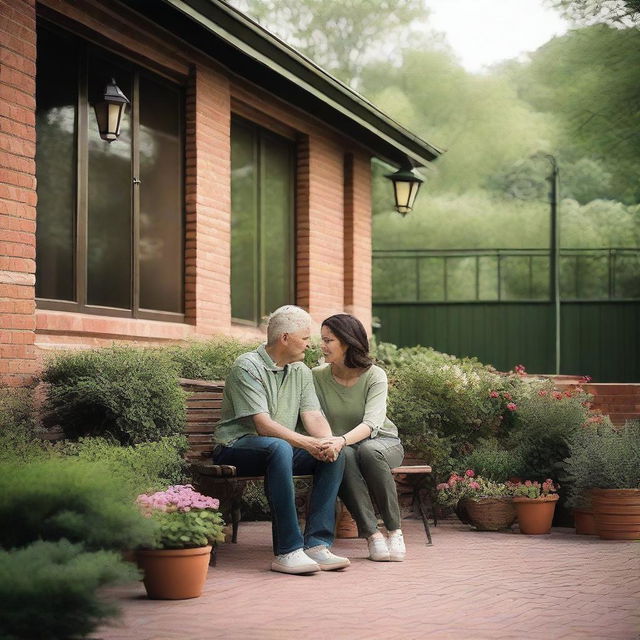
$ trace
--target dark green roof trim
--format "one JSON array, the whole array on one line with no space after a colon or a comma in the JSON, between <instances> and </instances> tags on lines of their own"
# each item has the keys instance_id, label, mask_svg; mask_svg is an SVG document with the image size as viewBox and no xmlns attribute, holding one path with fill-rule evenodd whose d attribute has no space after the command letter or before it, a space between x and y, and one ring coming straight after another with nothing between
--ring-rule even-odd
<instances>
[{"instance_id":1,"label":"dark green roof trim","mask_svg":"<svg viewBox=\"0 0 640 640\"><path fill-rule=\"evenodd\" d=\"M247 79L284 100L318 117L334 128L352 138L382 159L398 165L408 156L416 166L422 166L436 159L443 152L419 138L383 113L373 104L319 67L310 60L240 12L221 0L120 0L125 4L220 62L233 72Z\"/></svg>"}]
</instances>

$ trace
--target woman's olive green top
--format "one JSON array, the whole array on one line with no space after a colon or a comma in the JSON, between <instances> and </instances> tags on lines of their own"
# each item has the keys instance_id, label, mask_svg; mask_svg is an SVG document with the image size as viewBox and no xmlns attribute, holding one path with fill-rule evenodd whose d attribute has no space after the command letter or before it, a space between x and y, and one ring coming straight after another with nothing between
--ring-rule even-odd
<instances>
[{"instance_id":1,"label":"woman's olive green top","mask_svg":"<svg viewBox=\"0 0 640 640\"><path fill-rule=\"evenodd\" d=\"M312 370L315 387L322 409L330 425L334 435L343 435L363 422L372 428L371 438L383 436L390 437L398 437L398 429L386 416L388 385L386 372L374 364L364 372L353 386L347 387L337 382L332 375L330 363L316 367Z\"/></svg>"}]
</instances>

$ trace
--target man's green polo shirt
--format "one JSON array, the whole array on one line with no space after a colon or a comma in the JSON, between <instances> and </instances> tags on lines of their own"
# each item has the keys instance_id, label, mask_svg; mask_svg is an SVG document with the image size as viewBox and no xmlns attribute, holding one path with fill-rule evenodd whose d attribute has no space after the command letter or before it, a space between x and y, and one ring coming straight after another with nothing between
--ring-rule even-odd
<instances>
[{"instance_id":1,"label":"man's green polo shirt","mask_svg":"<svg viewBox=\"0 0 640 640\"><path fill-rule=\"evenodd\" d=\"M296 362L278 368L265 349L265 345L261 345L256 350L244 354L236 359L226 379L221 414L222 419L215 431L215 442L219 444L228 444L245 435L257 435L252 417L259 413L268 413L271 418L283 426L294 431L301 412L320 410L320 405L316 395L311 371L303 362Z\"/></svg>"}]
</instances>

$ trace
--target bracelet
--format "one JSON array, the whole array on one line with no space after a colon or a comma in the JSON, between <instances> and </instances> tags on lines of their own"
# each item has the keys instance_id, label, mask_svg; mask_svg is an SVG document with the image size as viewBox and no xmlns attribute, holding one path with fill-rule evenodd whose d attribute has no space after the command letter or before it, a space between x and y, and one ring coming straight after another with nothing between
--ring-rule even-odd
<instances>
[{"instance_id":1,"label":"bracelet","mask_svg":"<svg viewBox=\"0 0 640 640\"><path fill-rule=\"evenodd\" d=\"M345 436L343 435L339 436L342 437L344 441L346 447L347 445L348 447L348 443Z\"/></svg>"}]
</instances>

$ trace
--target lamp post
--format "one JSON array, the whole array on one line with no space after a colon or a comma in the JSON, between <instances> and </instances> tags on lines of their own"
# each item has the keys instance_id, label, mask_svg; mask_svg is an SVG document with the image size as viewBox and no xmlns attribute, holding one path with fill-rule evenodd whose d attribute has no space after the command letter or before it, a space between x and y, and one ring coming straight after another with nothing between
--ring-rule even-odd
<instances>
[{"instance_id":1,"label":"lamp post","mask_svg":"<svg viewBox=\"0 0 640 640\"><path fill-rule=\"evenodd\" d=\"M393 183L395 202L395 209L403 216L412 211L420 187L424 180L414 169L408 159L397 172L385 175Z\"/></svg>"},{"instance_id":2,"label":"lamp post","mask_svg":"<svg viewBox=\"0 0 640 640\"><path fill-rule=\"evenodd\" d=\"M117 139L120 134L123 114L126 106L130 101L116 84L115 79L112 78L110 83L107 84L100 100L94 104L94 108L99 130L100 137L110 143Z\"/></svg>"},{"instance_id":3,"label":"lamp post","mask_svg":"<svg viewBox=\"0 0 640 640\"><path fill-rule=\"evenodd\" d=\"M549 197L550 209L550 296L554 304L555 336L555 374L560 375L561 341L560 276L560 245L558 211L559 189L559 169L556 158L550 154L543 155L551 163L551 172L547 179L550 183Z\"/></svg>"}]
</instances>

